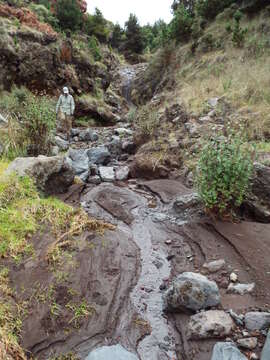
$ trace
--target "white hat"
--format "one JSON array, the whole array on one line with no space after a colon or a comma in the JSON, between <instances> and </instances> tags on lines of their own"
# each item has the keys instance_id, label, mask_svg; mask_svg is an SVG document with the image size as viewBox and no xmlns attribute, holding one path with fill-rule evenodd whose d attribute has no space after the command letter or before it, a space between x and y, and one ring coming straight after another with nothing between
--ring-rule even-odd
<instances>
[{"instance_id":1,"label":"white hat","mask_svg":"<svg viewBox=\"0 0 270 360\"><path fill-rule=\"evenodd\" d=\"M69 92L69 89L66 87L63 88L63 93L66 94L70 93Z\"/></svg>"}]
</instances>

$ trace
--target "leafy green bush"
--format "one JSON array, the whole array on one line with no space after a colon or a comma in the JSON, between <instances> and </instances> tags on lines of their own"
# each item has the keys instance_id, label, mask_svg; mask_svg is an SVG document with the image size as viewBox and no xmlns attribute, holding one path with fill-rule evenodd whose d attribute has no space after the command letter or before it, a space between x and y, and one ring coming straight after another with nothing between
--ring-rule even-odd
<instances>
[{"instance_id":1,"label":"leafy green bush","mask_svg":"<svg viewBox=\"0 0 270 360\"><path fill-rule=\"evenodd\" d=\"M217 215L221 216L229 213L235 208L241 205L248 191L251 177L253 170L253 149L249 146L238 136L230 136L227 138L222 136L212 139L202 150L198 165L197 171L196 182L199 194L203 201L207 210Z\"/></svg>"},{"instance_id":2,"label":"leafy green bush","mask_svg":"<svg viewBox=\"0 0 270 360\"><path fill-rule=\"evenodd\" d=\"M236 12L234 15L234 26L232 30L233 32L232 36L232 40L235 46L238 47L242 47L244 42L247 31L246 27L245 29L244 29L240 27L240 21L242 17L242 13L240 11L236 11Z\"/></svg>"},{"instance_id":3,"label":"leafy green bush","mask_svg":"<svg viewBox=\"0 0 270 360\"><path fill-rule=\"evenodd\" d=\"M186 41L190 36L193 23L193 17L190 13L184 6L185 5L179 5L177 9L174 14L174 17L169 26L170 37L178 42L182 41Z\"/></svg>"},{"instance_id":4,"label":"leafy green bush","mask_svg":"<svg viewBox=\"0 0 270 360\"><path fill-rule=\"evenodd\" d=\"M58 0L57 3L57 17L59 21L60 29L65 30L75 31L81 28L82 24L83 15L76 0Z\"/></svg>"},{"instance_id":5,"label":"leafy green bush","mask_svg":"<svg viewBox=\"0 0 270 360\"><path fill-rule=\"evenodd\" d=\"M88 47L90 50L95 60L96 61L100 61L102 58L101 52L100 51L98 39L93 35L89 38L88 45Z\"/></svg>"}]
</instances>

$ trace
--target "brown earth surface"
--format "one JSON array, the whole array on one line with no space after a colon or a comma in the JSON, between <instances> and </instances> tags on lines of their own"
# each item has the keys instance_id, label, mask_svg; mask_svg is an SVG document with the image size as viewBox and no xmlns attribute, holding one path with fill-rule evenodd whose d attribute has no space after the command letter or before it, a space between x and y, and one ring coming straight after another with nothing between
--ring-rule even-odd
<instances>
[{"instance_id":1,"label":"brown earth surface","mask_svg":"<svg viewBox=\"0 0 270 360\"><path fill-rule=\"evenodd\" d=\"M12 286L17 290L15 300L19 303L26 302L28 311L23 322L22 345L38 359L47 359L54 354L62 354L72 351L83 360L92 348L104 345L120 343L133 352L137 351L141 359L146 360L174 359L189 360L210 360L213 346L216 340L193 341L187 340L186 329L190 314L164 314L161 307L155 314L151 313L152 306L160 306L164 288L168 287L173 277L184 271L195 271L203 273L202 264L215 259L225 259L226 267L218 272L206 275L218 283L222 296L221 308L227 310L231 309L238 314L254 309L269 309L270 243L270 225L243 221L237 224L215 222L205 218L181 221L181 214L172 213L171 203L176 196L189 193L191 191L175 180L155 180L122 185L104 184L97 186L74 185L61 199L76 206L81 202L88 213L118 226L115 231L107 231L103 237L92 233L84 233L79 237L70 239L70 244L65 248L58 263L48 263L48 251L55 240L51 233L46 229L32 239L35 249L35 257L27 259L20 266L10 265ZM256 282L256 290L254 294L238 295L226 293L230 272L236 272L241 283ZM84 302L88 305L88 315L74 318L74 309ZM232 337L236 338L239 330L236 326ZM156 203L155 207L149 206L152 200ZM259 346L255 351L260 354ZM149 348L152 354L149 358Z\"/></svg>"}]
</instances>

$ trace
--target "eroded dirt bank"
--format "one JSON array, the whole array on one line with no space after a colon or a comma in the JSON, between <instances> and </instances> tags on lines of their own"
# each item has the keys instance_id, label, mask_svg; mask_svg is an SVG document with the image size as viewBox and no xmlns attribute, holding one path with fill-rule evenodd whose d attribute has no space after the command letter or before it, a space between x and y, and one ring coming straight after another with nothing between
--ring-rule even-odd
<instances>
[{"instance_id":1,"label":"eroded dirt bank","mask_svg":"<svg viewBox=\"0 0 270 360\"><path fill-rule=\"evenodd\" d=\"M126 183L104 184L97 186L74 185L63 198L74 205L81 203L88 213L116 225L115 231L106 231L104 236L98 236L93 233L85 233L79 237L72 238L72 246L63 247L59 256L56 253L54 262L48 261L48 253L54 239L46 230L33 239L36 255L18 267L14 266L11 275L12 283L16 290L16 301L26 310L23 323L22 344L36 359L47 359L54 356L71 352L81 359L85 358L91 350L99 346L119 343L131 351L138 354L141 360L178 359L209 360L215 340L187 341L186 332L189 314L165 314L162 309L163 305L162 297L172 278L184 271L202 271L202 264L210 260L224 258L227 266L219 272L207 276L218 283L222 294L222 308L240 313L253 309L268 307L270 266L268 261L270 254L270 225L245 222L240 224L214 223L195 214L190 218L187 214L176 213L173 209L172 204L176 196L191 192L175 180L158 180L146 182L132 180ZM243 296L226 293L231 271L236 271L241 282L246 283L256 282L256 291L253 295L247 294Z\"/></svg>"}]
</instances>

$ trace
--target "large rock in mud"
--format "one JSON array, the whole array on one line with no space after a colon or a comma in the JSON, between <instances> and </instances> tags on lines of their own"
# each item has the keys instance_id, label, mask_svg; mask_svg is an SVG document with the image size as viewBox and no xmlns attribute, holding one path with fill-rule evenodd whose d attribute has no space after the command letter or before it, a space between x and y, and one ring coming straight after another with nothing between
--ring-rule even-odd
<instances>
[{"instance_id":1,"label":"large rock in mud","mask_svg":"<svg viewBox=\"0 0 270 360\"><path fill-rule=\"evenodd\" d=\"M214 347L212 356L211 360L248 360L239 350L233 343L229 342L218 342Z\"/></svg>"},{"instance_id":2,"label":"large rock in mud","mask_svg":"<svg viewBox=\"0 0 270 360\"><path fill-rule=\"evenodd\" d=\"M74 173L71 167L68 163L64 157L60 156L49 157L43 156L37 156L39 157L16 158L9 166L5 173L8 174L16 173L20 176L29 176L34 178L37 186L41 190L47 193L59 193L63 192L73 183L74 177Z\"/></svg>"},{"instance_id":3,"label":"large rock in mud","mask_svg":"<svg viewBox=\"0 0 270 360\"><path fill-rule=\"evenodd\" d=\"M261 330L266 329L270 327L270 313L264 312L259 312L253 311L255 312L248 312L245 316L245 325L248 330L252 331L257 330Z\"/></svg>"},{"instance_id":4,"label":"large rock in mud","mask_svg":"<svg viewBox=\"0 0 270 360\"><path fill-rule=\"evenodd\" d=\"M188 328L188 334L189 338L194 339L219 338L228 336L231 332L234 324L233 321L229 315L223 311L217 310L211 310L199 313L192 316L189 323Z\"/></svg>"},{"instance_id":5,"label":"large rock in mud","mask_svg":"<svg viewBox=\"0 0 270 360\"><path fill-rule=\"evenodd\" d=\"M138 360L138 357L130 352L126 350L120 345L115 345L113 346L105 346L95 350L89 354L87 358L84 360Z\"/></svg>"},{"instance_id":6,"label":"large rock in mud","mask_svg":"<svg viewBox=\"0 0 270 360\"><path fill-rule=\"evenodd\" d=\"M263 164L256 163L255 166L255 171L256 175L253 181L252 191L254 195L255 195L260 199L269 204L270 200L270 167L262 165Z\"/></svg>"},{"instance_id":7,"label":"large rock in mud","mask_svg":"<svg viewBox=\"0 0 270 360\"><path fill-rule=\"evenodd\" d=\"M216 306L220 303L220 297L219 290L217 284L213 281L211 281L206 277L198 273L186 272L177 277L173 282L172 286L168 290L165 295L164 300L165 309L172 311L180 311L188 310L197 311L202 309L206 309L211 307Z\"/></svg>"}]
</instances>

